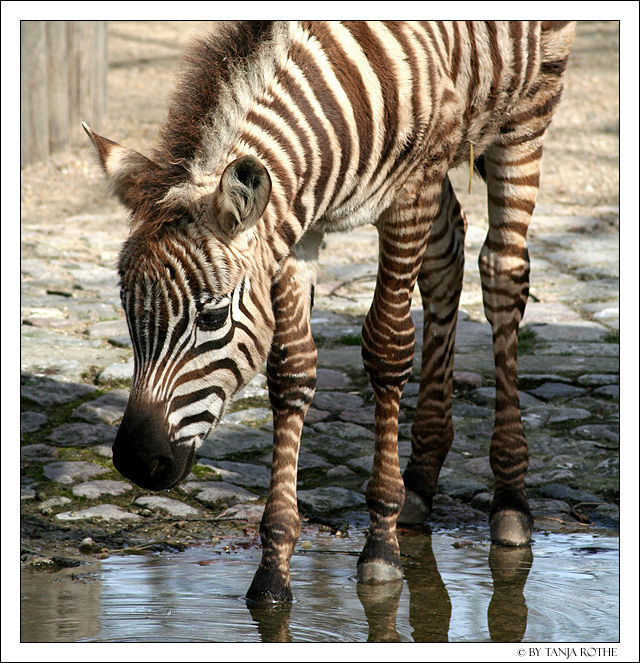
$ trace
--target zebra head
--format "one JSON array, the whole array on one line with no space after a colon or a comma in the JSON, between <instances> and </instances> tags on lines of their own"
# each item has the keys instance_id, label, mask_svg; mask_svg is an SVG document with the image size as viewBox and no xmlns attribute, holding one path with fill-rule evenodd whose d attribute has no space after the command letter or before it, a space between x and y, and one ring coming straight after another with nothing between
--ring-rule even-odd
<instances>
[{"instance_id":1,"label":"zebra head","mask_svg":"<svg viewBox=\"0 0 640 663\"><path fill-rule=\"evenodd\" d=\"M122 248L118 266L122 300L134 352L134 372L129 401L113 446L113 462L117 470L142 487L155 490L171 488L187 475L193 464L197 448L220 419L234 394L249 382L265 360L273 337L274 319L270 301L271 277L269 259L256 228L266 208L271 188L268 172L255 157L242 157L229 164L208 194L186 181L176 186L162 188L159 183L168 172L140 154L98 136L85 127L95 144L104 169L119 198L132 212L132 232ZM165 192L162 201L150 199L161 190ZM172 197L169 190L183 192Z\"/></svg>"}]
</instances>

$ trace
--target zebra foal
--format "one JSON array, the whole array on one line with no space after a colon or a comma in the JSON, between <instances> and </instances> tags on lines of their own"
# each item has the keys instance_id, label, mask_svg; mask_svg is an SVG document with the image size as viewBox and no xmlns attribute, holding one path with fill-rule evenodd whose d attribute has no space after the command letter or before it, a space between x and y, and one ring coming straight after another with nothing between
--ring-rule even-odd
<instances>
[{"instance_id":1,"label":"zebra foal","mask_svg":"<svg viewBox=\"0 0 640 663\"><path fill-rule=\"evenodd\" d=\"M253 377L265 360L274 424L272 476L261 528L263 557L247 596L252 599L290 600L289 561L301 530L296 498L297 458L304 417L315 391L316 351L309 324L319 247L324 234L374 222L379 233L379 268L373 301L362 331L362 357L376 400L374 466L365 494L372 524L357 569L364 582L396 581L402 574L395 524L423 522L429 515L440 469L453 440L451 402L454 337L463 272L465 219L446 172L473 156L488 186L489 230L479 258L485 310L492 327L496 374L496 410L490 457L496 484L490 520L491 539L506 545L529 544L532 524L524 488L528 452L521 423L517 387L517 334L527 298L529 269L526 235L538 188L543 136L558 102L574 30L572 22L362 22L244 23L221 26L193 47L156 147L149 158L87 130L114 191L131 213L131 231L118 260L122 300L133 344L135 367L130 399L113 447L113 462L120 472L146 489L170 489L189 473L199 444L220 420L233 395ZM409 306L416 281L422 297L425 319L420 391L412 432L412 453L403 477L398 466L398 402L413 365L414 329Z\"/></svg>"}]
</instances>

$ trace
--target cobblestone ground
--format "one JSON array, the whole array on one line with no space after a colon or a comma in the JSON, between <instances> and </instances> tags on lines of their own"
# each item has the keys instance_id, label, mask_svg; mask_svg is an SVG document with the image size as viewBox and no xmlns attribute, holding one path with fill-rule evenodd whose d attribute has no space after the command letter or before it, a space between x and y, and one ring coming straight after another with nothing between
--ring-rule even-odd
<instances>
[{"instance_id":1,"label":"cobblestone ground","mask_svg":"<svg viewBox=\"0 0 640 663\"><path fill-rule=\"evenodd\" d=\"M73 152L57 156L51 163L22 170L21 277L21 409L20 418L21 526L23 561L36 564L63 548L93 555L131 546L182 546L212 538L212 527L244 528L249 541L254 541L269 481L272 425L264 376L260 373L238 397L217 431L202 445L194 471L178 489L154 495L127 482L112 468L110 447L126 404L133 366L131 346L119 300L114 264L127 229L124 214L107 195L88 145L79 142ZM519 366L523 419L532 457L526 483L538 530L619 529L618 155L618 36L616 23L580 24L563 103L549 136L542 190L530 234L532 285L521 338ZM377 243L372 225L350 233L325 238L312 323L319 352L319 387L303 432L299 477L299 509L309 520L337 530L367 526L364 488L373 459L373 397L360 361L360 328L372 297L375 280ZM467 174L463 168L451 178L469 218L465 280L456 344L453 411L456 436L440 478L431 525L434 530L472 526L486 527L492 487L488 455L494 397L490 329L484 318L476 259L487 228L481 180L474 180L469 196ZM145 149L161 121L183 35L203 28L189 23L154 23L145 26L144 39L137 39L140 28L127 23L111 24L110 121L96 130L137 149ZM400 428L401 467L410 454L410 426L418 393L419 353L403 397ZM417 330L423 317L416 296L414 314Z\"/></svg>"}]
</instances>

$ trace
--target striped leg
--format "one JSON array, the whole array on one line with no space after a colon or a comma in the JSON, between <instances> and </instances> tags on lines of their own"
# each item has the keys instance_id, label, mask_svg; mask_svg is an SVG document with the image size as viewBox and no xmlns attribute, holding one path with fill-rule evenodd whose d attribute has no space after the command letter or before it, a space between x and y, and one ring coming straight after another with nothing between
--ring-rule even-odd
<instances>
[{"instance_id":1,"label":"striped leg","mask_svg":"<svg viewBox=\"0 0 640 663\"><path fill-rule=\"evenodd\" d=\"M315 265L289 257L272 285L272 300L276 323L275 333L267 365L267 376L274 423L274 444L270 487L260 529L263 550L261 562L247 595L247 599L275 601L291 600L289 562L300 533L300 521L297 506L296 486L299 443L305 414L314 396L316 380L316 348L310 331L311 293L315 275Z\"/></svg>"},{"instance_id":2,"label":"striped leg","mask_svg":"<svg viewBox=\"0 0 640 663\"><path fill-rule=\"evenodd\" d=\"M379 266L375 294L363 328L362 341L363 360L373 388L375 403L375 448L373 470L365 493L370 516L370 528L366 543L358 562L358 578L366 582L378 582L394 580L403 576L396 533L396 523L404 501L404 485L398 462L398 419L400 395L412 371L414 348L414 326L410 313L412 293L421 263L431 222L438 212L442 177L430 179L419 197L405 198L378 221L379 241Z\"/></svg>"},{"instance_id":3,"label":"striped leg","mask_svg":"<svg viewBox=\"0 0 640 663\"><path fill-rule=\"evenodd\" d=\"M404 475L405 491L405 504L398 521L405 524L422 524L430 514L440 470L453 441L453 427L451 409L454 343L460 293L462 288L464 260L464 238L466 230L466 220L447 176L443 184L440 212L434 221L418 278L424 313L423 347L420 390L412 430L412 453Z\"/></svg>"},{"instance_id":4,"label":"striped leg","mask_svg":"<svg viewBox=\"0 0 640 663\"><path fill-rule=\"evenodd\" d=\"M490 519L491 539L505 545L524 545L530 542L532 522L525 492L524 482L529 456L521 420L517 380L517 342L519 325L523 317L529 290L529 261L526 236L538 189L542 150L542 129L530 123L517 124L515 117L511 125L503 130L498 140L484 155L487 179L489 218L489 230L479 257L485 313L492 327L496 385L495 425L490 448L490 460L496 483Z\"/></svg>"}]
</instances>

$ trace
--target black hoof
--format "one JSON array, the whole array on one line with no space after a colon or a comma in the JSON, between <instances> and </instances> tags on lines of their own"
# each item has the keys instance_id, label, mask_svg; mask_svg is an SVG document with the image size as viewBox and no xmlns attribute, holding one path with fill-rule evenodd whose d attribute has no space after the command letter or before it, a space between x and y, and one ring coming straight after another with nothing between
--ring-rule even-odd
<instances>
[{"instance_id":1,"label":"black hoof","mask_svg":"<svg viewBox=\"0 0 640 663\"><path fill-rule=\"evenodd\" d=\"M506 509L497 512L490 517L490 533L492 542L496 544L507 546L523 546L531 544L532 526L532 520L530 516L519 511L515 510Z\"/></svg>"},{"instance_id":2,"label":"black hoof","mask_svg":"<svg viewBox=\"0 0 640 663\"><path fill-rule=\"evenodd\" d=\"M270 572L261 566L256 573L246 596L248 602L265 604L283 602L291 602L293 598L291 590L289 578L285 578L279 573Z\"/></svg>"}]
</instances>

